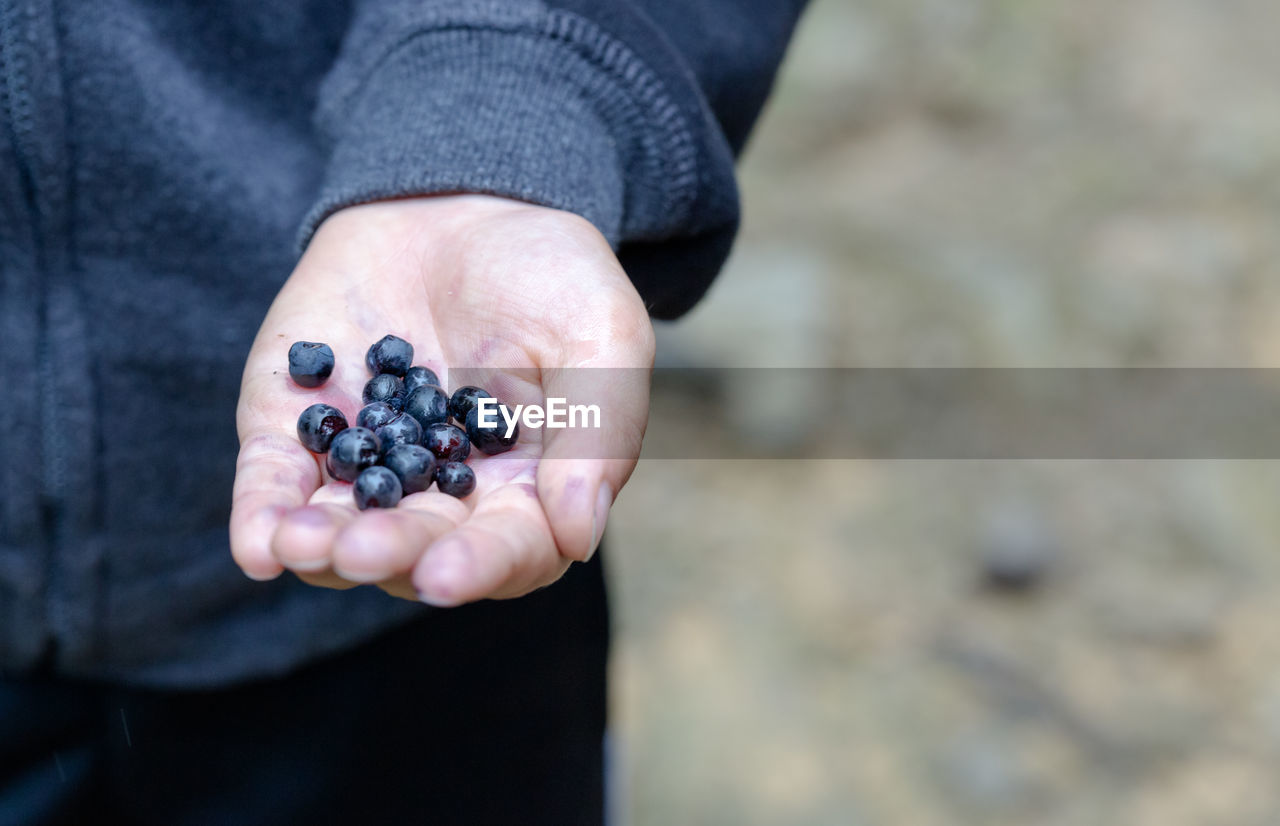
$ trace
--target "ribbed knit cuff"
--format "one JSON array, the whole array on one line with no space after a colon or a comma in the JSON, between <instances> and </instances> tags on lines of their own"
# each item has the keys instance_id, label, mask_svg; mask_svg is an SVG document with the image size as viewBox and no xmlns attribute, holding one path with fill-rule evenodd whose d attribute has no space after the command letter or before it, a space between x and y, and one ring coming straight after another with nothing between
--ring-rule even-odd
<instances>
[{"instance_id":1,"label":"ribbed knit cuff","mask_svg":"<svg viewBox=\"0 0 1280 826\"><path fill-rule=\"evenodd\" d=\"M458 192L489 193L574 212L590 220L615 247L624 239L661 237L686 228L698 185L695 152L690 131L653 76L627 50L578 17L552 12L538 18L482 27L453 23L411 33L363 71L358 81L343 77L321 113L321 125L333 143L321 196L304 221L299 240L304 247L320 223L336 210L354 204L397 197Z\"/></svg>"}]
</instances>

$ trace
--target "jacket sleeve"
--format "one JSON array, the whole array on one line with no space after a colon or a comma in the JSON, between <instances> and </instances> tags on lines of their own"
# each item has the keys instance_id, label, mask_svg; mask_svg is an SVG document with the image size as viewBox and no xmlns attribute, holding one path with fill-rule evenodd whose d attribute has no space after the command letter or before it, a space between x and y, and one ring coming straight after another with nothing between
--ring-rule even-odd
<instances>
[{"instance_id":1,"label":"jacket sleeve","mask_svg":"<svg viewBox=\"0 0 1280 826\"><path fill-rule=\"evenodd\" d=\"M304 245L324 218L347 205L394 197L455 192L487 192L570 211L589 219L611 243L654 317L673 318L698 301L726 259L740 214L732 164L762 106L804 0L358 0L341 51L320 91L315 123L329 155L320 196L304 220L299 241Z\"/></svg>"}]
</instances>

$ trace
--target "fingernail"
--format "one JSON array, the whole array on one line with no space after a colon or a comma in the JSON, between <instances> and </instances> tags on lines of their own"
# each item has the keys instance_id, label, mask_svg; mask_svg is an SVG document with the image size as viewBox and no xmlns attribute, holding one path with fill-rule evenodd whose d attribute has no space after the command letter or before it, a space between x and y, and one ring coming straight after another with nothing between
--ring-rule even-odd
<instances>
[{"instance_id":1,"label":"fingernail","mask_svg":"<svg viewBox=\"0 0 1280 826\"><path fill-rule=\"evenodd\" d=\"M472 563L469 546L463 540L453 539L436 546L428 551L421 578L426 581L416 589L421 602L437 607L454 607L463 603L460 595L470 574Z\"/></svg>"},{"instance_id":2,"label":"fingernail","mask_svg":"<svg viewBox=\"0 0 1280 826\"><path fill-rule=\"evenodd\" d=\"M291 560L284 566L288 569L297 573L317 573L331 569L331 564L328 557L321 557L323 558L304 560Z\"/></svg>"},{"instance_id":3,"label":"fingernail","mask_svg":"<svg viewBox=\"0 0 1280 826\"><path fill-rule=\"evenodd\" d=\"M586 558L588 561L592 557L598 548L614 498L612 488L606 481L602 481L598 490L592 520L592 542Z\"/></svg>"}]
</instances>

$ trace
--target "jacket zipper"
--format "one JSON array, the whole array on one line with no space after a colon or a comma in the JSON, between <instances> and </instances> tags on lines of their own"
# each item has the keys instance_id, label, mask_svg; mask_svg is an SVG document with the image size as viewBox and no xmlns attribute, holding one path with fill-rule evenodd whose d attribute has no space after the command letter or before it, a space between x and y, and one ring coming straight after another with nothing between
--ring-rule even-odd
<instances>
[{"instance_id":1,"label":"jacket zipper","mask_svg":"<svg viewBox=\"0 0 1280 826\"><path fill-rule=\"evenodd\" d=\"M11 119L7 78L7 68L5 54L7 50L4 42L0 38L0 129L8 129ZM0 19L0 33L8 29Z\"/></svg>"},{"instance_id":2,"label":"jacket zipper","mask_svg":"<svg viewBox=\"0 0 1280 826\"><path fill-rule=\"evenodd\" d=\"M48 234L37 185L38 154L31 110L32 104L27 74L30 68L22 65L19 38L30 30L29 22L11 0L0 0L0 87L0 117L11 134L17 165L17 174L33 225L36 247L34 251L37 267L43 272L49 259L45 246ZM48 323L48 295L46 279L40 281L46 285L40 296L37 356L39 365L42 466L42 486L46 528L52 528L57 521L53 517L61 502L65 486L62 458L65 448L57 421L57 394L51 372L47 368L51 359Z\"/></svg>"},{"instance_id":3,"label":"jacket zipper","mask_svg":"<svg viewBox=\"0 0 1280 826\"><path fill-rule=\"evenodd\" d=\"M38 280L36 348L41 459L40 463L39 520L45 551L44 589L45 593L45 657L52 657L57 646L56 596L61 566L58 561L59 537L65 491L65 475L62 460L66 448L58 421L60 417L54 373L50 370L52 341L49 326L50 295L49 276L51 220L55 207L43 199L57 195L55 188L40 187L40 145L36 128L32 83L35 55L31 52L39 7L0 0L0 129L7 129L13 149L16 176L30 222L33 263Z\"/></svg>"}]
</instances>

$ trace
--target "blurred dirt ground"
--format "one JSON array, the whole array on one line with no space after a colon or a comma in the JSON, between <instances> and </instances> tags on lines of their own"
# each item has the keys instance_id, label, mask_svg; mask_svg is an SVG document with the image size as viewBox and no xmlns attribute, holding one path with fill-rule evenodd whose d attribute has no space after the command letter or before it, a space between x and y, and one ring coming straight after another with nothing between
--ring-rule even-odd
<instances>
[{"instance_id":1,"label":"blurred dirt ground","mask_svg":"<svg viewBox=\"0 0 1280 826\"><path fill-rule=\"evenodd\" d=\"M616 622L613 719L619 750L621 824L1122 824L1127 826L1280 823L1280 528L1280 462L644 461L616 506L607 543ZM733 260L706 301L685 320L660 330L660 364L796 366L1280 366L1280 98L1280 5L1262 0L1132 0L1124 5L1091 0L814 0L741 170L747 220ZM674 391L655 397L653 416L685 416L698 401ZM723 425L749 436L761 425L720 409ZM982 585L1032 581L1024 591ZM809 427L803 416L767 427Z\"/></svg>"}]
</instances>

